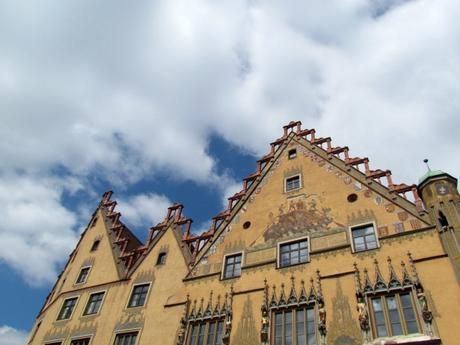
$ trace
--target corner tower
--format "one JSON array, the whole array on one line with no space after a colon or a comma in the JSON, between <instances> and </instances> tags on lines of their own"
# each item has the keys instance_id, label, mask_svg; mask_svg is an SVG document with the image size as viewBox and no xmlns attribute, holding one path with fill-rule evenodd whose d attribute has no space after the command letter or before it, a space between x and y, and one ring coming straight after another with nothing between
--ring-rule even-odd
<instances>
[{"instance_id":1,"label":"corner tower","mask_svg":"<svg viewBox=\"0 0 460 345\"><path fill-rule=\"evenodd\" d=\"M457 187L457 179L449 174L439 170L433 171L428 167L428 172L419 179L418 191L433 222L437 227L443 246L453 265L458 280L460 283L460 196ZM425 159L425 163L429 162Z\"/></svg>"}]
</instances>

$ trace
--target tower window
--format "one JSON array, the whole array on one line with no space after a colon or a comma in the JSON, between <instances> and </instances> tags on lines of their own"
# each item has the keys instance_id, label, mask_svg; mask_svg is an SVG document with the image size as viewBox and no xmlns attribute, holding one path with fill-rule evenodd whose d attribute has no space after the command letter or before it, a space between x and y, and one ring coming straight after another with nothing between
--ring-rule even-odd
<instances>
[{"instance_id":1,"label":"tower window","mask_svg":"<svg viewBox=\"0 0 460 345\"><path fill-rule=\"evenodd\" d=\"M296 149L292 149L288 151L288 158L289 160L294 159L297 157L297 153Z\"/></svg>"},{"instance_id":2,"label":"tower window","mask_svg":"<svg viewBox=\"0 0 460 345\"><path fill-rule=\"evenodd\" d=\"M440 225L442 228L450 226L449 225L448 221L447 219L441 210L440 212L439 210L439 218L438 218Z\"/></svg>"},{"instance_id":3,"label":"tower window","mask_svg":"<svg viewBox=\"0 0 460 345\"><path fill-rule=\"evenodd\" d=\"M89 274L90 268L92 267L85 267L83 268L82 268L76 281L76 284L80 284L85 283Z\"/></svg>"},{"instance_id":4,"label":"tower window","mask_svg":"<svg viewBox=\"0 0 460 345\"><path fill-rule=\"evenodd\" d=\"M223 276L224 279L229 278L237 277L241 275L241 267L242 255L241 253L239 254L226 256L225 259L224 273Z\"/></svg>"},{"instance_id":5,"label":"tower window","mask_svg":"<svg viewBox=\"0 0 460 345\"><path fill-rule=\"evenodd\" d=\"M97 250L99 246L100 242L100 240L95 240L92 245L92 246L90 250L92 252Z\"/></svg>"},{"instance_id":6,"label":"tower window","mask_svg":"<svg viewBox=\"0 0 460 345\"><path fill-rule=\"evenodd\" d=\"M166 262L167 253L165 252L160 252L158 256L156 265L164 265Z\"/></svg>"},{"instance_id":7,"label":"tower window","mask_svg":"<svg viewBox=\"0 0 460 345\"><path fill-rule=\"evenodd\" d=\"M353 228L351 230L353 245L353 251L356 252L364 251L374 249L378 247L377 238L375 232L374 226L371 224Z\"/></svg>"},{"instance_id":8,"label":"tower window","mask_svg":"<svg viewBox=\"0 0 460 345\"><path fill-rule=\"evenodd\" d=\"M143 306L145 303L150 284L141 284L143 285L139 285L135 286L133 290L128 304L128 308Z\"/></svg>"},{"instance_id":9,"label":"tower window","mask_svg":"<svg viewBox=\"0 0 460 345\"><path fill-rule=\"evenodd\" d=\"M294 190L296 190L300 188L300 175L295 175L297 176L290 177L285 180L285 191L288 192Z\"/></svg>"}]
</instances>

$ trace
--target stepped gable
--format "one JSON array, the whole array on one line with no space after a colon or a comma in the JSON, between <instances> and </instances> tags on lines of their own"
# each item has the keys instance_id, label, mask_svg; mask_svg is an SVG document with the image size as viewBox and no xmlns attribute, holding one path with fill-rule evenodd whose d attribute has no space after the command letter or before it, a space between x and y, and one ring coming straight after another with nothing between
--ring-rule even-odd
<instances>
[{"instance_id":1,"label":"stepped gable","mask_svg":"<svg viewBox=\"0 0 460 345\"><path fill-rule=\"evenodd\" d=\"M120 219L122 214L115 210L117 202L111 199L113 192L109 190L103 194L100 206L106 219L108 220L111 240L116 249L117 262L127 276L133 272L142 260L155 245L161 237L161 236L168 228L173 227L180 232L179 241L182 241L182 234L184 234L184 238L189 237L192 220L182 215L183 205L179 203L175 203L167 209L166 217L158 224L150 228L146 241L144 244L138 239ZM182 250L188 262L190 259L190 252Z\"/></svg>"},{"instance_id":2,"label":"stepped gable","mask_svg":"<svg viewBox=\"0 0 460 345\"><path fill-rule=\"evenodd\" d=\"M283 127L283 136L270 143L270 151L257 161L256 171L243 178L241 190L228 198L227 208L212 219L211 228L200 235L191 237L184 236L184 240L187 244L194 243L194 248L190 248L193 254L191 264L193 268L207 251L214 237L218 237L253 191L273 164L276 159L293 139L302 144L312 145L312 150L319 149L331 160L335 158L340 162L344 171L353 171L359 173L368 185L375 183L383 187L387 198L405 203L407 207L414 208L413 215L425 222L420 216L426 214L421 198L419 197L416 184L394 184L390 170L372 169L369 164L369 158L352 157L348 146L333 146L331 137L316 137L316 129L302 129L302 121L292 121ZM406 198L408 192L413 200Z\"/></svg>"}]
</instances>

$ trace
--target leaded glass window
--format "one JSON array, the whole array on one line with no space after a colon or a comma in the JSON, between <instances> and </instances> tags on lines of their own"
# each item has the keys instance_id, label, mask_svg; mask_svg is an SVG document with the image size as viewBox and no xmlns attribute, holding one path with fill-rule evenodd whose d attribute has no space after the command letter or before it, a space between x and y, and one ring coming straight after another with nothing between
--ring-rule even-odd
<instances>
[{"instance_id":1,"label":"leaded glass window","mask_svg":"<svg viewBox=\"0 0 460 345\"><path fill-rule=\"evenodd\" d=\"M317 343L315 321L315 312L313 307L304 307L302 308L289 309L274 312L273 321L274 325L273 330L272 345L316 345Z\"/></svg>"}]
</instances>

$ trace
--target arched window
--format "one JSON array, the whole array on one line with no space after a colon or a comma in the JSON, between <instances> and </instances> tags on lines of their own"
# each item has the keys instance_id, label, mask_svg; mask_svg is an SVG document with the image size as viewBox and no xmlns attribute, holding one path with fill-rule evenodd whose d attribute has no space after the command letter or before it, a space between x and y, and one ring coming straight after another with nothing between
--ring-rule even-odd
<instances>
[{"instance_id":1,"label":"arched window","mask_svg":"<svg viewBox=\"0 0 460 345\"><path fill-rule=\"evenodd\" d=\"M440 224L442 228L450 226L449 225L448 221L447 219L441 210L440 212L439 210L439 217L438 219Z\"/></svg>"},{"instance_id":2,"label":"arched window","mask_svg":"<svg viewBox=\"0 0 460 345\"><path fill-rule=\"evenodd\" d=\"M165 252L160 252L157 259L157 263L155 264L159 265L162 265L166 263L166 259L167 253Z\"/></svg>"}]
</instances>

